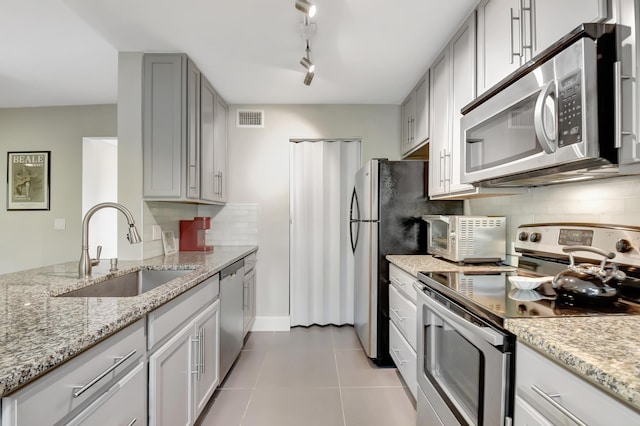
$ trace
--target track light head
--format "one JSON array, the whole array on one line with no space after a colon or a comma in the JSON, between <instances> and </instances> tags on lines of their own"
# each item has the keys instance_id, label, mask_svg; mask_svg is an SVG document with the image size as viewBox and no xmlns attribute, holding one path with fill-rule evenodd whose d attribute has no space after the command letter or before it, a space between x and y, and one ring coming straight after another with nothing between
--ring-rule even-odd
<instances>
[{"instance_id":1,"label":"track light head","mask_svg":"<svg viewBox=\"0 0 640 426\"><path fill-rule=\"evenodd\" d=\"M314 73L315 69L315 66L310 60L307 55L307 57L303 57L300 61L300 64L310 73Z\"/></svg>"},{"instance_id":2,"label":"track light head","mask_svg":"<svg viewBox=\"0 0 640 426\"><path fill-rule=\"evenodd\" d=\"M296 0L295 8L311 17L315 16L317 9L316 5L307 0Z\"/></svg>"},{"instance_id":3,"label":"track light head","mask_svg":"<svg viewBox=\"0 0 640 426\"><path fill-rule=\"evenodd\" d=\"M305 77L304 82L305 85L309 86L311 83L314 77L314 73L312 72L308 72Z\"/></svg>"}]
</instances>

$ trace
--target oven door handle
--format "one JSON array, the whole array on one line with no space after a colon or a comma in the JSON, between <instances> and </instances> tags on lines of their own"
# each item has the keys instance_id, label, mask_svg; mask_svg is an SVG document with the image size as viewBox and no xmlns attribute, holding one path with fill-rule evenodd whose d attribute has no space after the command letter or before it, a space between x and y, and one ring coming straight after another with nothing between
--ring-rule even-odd
<instances>
[{"instance_id":1,"label":"oven door handle","mask_svg":"<svg viewBox=\"0 0 640 426\"><path fill-rule=\"evenodd\" d=\"M424 296L424 303L435 313L460 327L481 338L490 344L496 347L504 344L505 336L489 327L476 325L466 320L450 311L426 294L420 288L420 294Z\"/></svg>"}]
</instances>

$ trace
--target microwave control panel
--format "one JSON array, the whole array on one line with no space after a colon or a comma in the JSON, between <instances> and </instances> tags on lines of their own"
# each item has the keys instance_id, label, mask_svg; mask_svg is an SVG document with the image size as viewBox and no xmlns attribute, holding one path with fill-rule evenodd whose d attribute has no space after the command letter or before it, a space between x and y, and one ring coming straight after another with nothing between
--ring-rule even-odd
<instances>
[{"instance_id":1,"label":"microwave control panel","mask_svg":"<svg viewBox=\"0 0 640 426\"><path fill-rule=\"evenodd\" d=\"M558 110L558 147L562 147L582 142L582 108L583 110L581 91L581 75L579 71L565 78L559 82Z\"/></svg>"}]
</instances>

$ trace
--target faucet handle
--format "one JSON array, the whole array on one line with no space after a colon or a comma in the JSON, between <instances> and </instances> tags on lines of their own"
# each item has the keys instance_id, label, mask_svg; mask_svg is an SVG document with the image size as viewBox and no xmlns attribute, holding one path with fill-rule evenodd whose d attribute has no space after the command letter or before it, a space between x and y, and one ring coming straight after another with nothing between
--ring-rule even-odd
<instances>
[{"instance_id":1,"label":"faucet handle","mask_svg":"<svg viewBox=\"0 0 640 426\"><path fill-rule=\"evenodd\" d=\"M94 266L98 265L100 263L100 259L102 248L101 244L100 246L99 244L97 247L97 254L96 258L91 260L91 265Z\"/></svg>"}]
</instances>

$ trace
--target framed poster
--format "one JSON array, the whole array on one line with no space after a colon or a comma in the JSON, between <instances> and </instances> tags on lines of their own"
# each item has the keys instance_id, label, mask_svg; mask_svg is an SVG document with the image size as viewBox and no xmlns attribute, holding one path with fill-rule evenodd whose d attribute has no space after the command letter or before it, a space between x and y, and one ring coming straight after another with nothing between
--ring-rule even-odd
<instances>
[{"instance_id":1,"label":"framed poster","mask_svg":"<svg viewBox=\"0 0 640 426\"><path fill-rule=\"evenodd\" d=\"M8 152L7 169L7 210L50 210L50 155L51 151L40 151L38 152Z\"/></svg>"}]
</instances>

